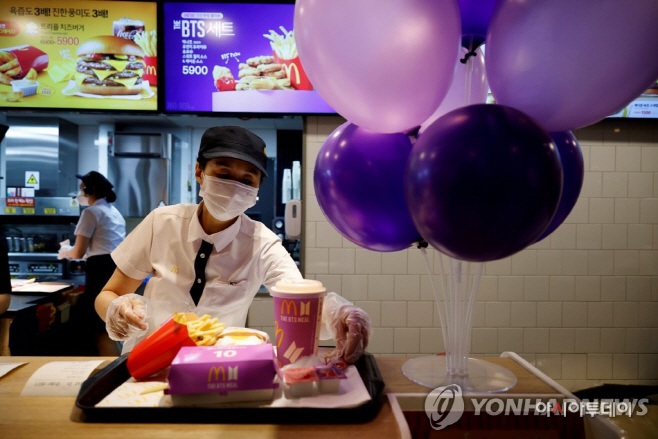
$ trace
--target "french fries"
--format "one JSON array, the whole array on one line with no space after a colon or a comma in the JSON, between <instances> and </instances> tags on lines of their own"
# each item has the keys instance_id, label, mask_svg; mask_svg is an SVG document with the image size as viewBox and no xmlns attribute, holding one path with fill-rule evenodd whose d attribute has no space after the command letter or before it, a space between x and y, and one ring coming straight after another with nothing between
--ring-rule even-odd
<instances>
[{"instance_id":1,"label":"french fries","mask_svg":"<svg viewBox=\"0 0 658 439\"><path fill-rule=\"evenodd\" d=\"M1 65L0 66L0 72L4 72L9 75L12 76L16 74L20 73L20 67L17 59L14 59ZM11 73L16 70L19 70L15 73L14 74Z\"/></svg>"},{"instance_id":2,"label":"french fries","mask_svg":"<svg viewBox=\"0 0 658 439\"><path fill-rule=\"evenodd\" d=\"M134 42L140 46L143 50L146 56L154 57L157 56L157 30L152 30L149 32L141 32L135 35Z\"/></svg>"},{"instance_id":3,"label":"french fries","mask_svg":"<svg viewBox=\"0 0 658 439\"><path fill-rule=\"evenodd\" d=\"M225 327L225 323L218 323L218 319L216 318L211 319L207 314L195 319L196 315L177 313L173 316L173 320L181 324L185 324L187 327L189 337L199 346L210 346L215 344L219 335Z\"/></svg>"},{"instance_id":4,"label":"french fries","mask_svg":"<svg viewBox=\"0 0 658 439\"><path fill-rule=\"evenodd\" d=\"M33 68L31 68L25 76L24 79L32 80L36 80L38 75L35 69Z\"/></svg>"},{"instance_id":5,"label":"french fries","mask_svg":"<svg viewBox=\"0 0 658 439\"><path fill-rule=\"evenodd\" d=\"M0 72L0 83L8 85L10 85L10 84L13 79L7 75L3 73Z\"/></svg>"},{"instance_id":6,"label":"french fries","mask_svg":"<svg viewBox=\"0 0 658 439\"><path fill-rule=\"evenodd\" d=\"M279 25L279 29L283 32L283 35L279 35L276 31L270 29L269 34L263 34L264 37L270 40L270 45L279 58L284 59L293 59L298 57L298 54L294 34L294 30L287 31L285 27Z\"/></svg>"},{"instance_id":7,"label":"french fries","mask_svg":"<svg viewBox=\"0 0 658 439\"><path fill-rule=\"evenodd\" d=\"M16 92L10 92L0 91L0 99L9 102L20 102L20 101L23 97L23 93L22 91Z\"/></svg>"},{"instance_id":8,"label":"french fries","mask_svg":"<svg viewBox=\"0 0 658 439\"><path fill-rule=\"evenodd\" d=\"M2 64L6 63L15 59L15 55L12 53L4 51L0 51L0 63Z\"/></svg>"}]
</instances>

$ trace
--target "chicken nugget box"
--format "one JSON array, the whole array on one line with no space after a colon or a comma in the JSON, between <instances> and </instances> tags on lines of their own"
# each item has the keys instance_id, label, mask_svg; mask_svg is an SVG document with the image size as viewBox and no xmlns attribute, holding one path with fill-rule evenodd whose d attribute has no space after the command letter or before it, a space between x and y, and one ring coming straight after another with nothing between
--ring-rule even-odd
<instances>
[{"instance_id":1,"label":"chicken nugget box","mask_svg":"<svg viewBox=\"0 0 658 439\"><path fill-rule=\"evenodd\" d=\"M173 405L190 405L197 406L249 401L268 401L273 398L274 390L277 386L274 379L276 374L274 353L271 343L261 345L225 346L198 346L181 348L171 365L168 378Z\"/></svg>"}]
</instances>

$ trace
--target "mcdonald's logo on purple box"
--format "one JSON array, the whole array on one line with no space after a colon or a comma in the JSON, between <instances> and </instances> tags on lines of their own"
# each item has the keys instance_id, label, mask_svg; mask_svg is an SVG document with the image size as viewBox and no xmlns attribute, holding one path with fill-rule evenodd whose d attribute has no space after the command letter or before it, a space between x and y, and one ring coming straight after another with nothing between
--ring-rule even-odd
<instances>
[{"instance_id":1,"label":"mcdonald's logo on purple box","mask_svg":"<svg viewBox=\"0 0 658 439\"><path fill-rule=\"evenodd\" d=\"M274 388L274 381L275 371L273 347L269 344L252 346L224 346L184 347L178 353L171 366L169 377L170 393L174 395L191 394L200 394L217 392L250 391Z\"/></svg>"}]
</instances>

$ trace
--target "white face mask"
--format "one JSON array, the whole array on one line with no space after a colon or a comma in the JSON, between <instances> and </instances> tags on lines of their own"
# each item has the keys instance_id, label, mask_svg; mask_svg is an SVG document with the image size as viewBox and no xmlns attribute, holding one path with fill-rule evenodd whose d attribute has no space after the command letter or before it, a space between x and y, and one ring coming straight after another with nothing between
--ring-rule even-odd
<instances>
[{"instance_id":1,"label":"white face mask","mask_svg":"<svg viewBox=\"0 0 658 439\"><path fill-rule=\"evenodd\" d=\"M89 196L83 192L82 188L78 193L76 197L77 200L80 206L89 206Z\"/></svg>"},{"instance_id":2,"label":"white face mask","mask_svg":"<svg viewBox=\"0 0 658 439\"><path fill-rule=\"evenodd\" d=\"M243 213L248 209L256 204L257 199L258 189L232 180L217 178L202 173L203 178L200 191L199 196L203 198L205 206L213 217L221 221L227 221L236 217Z\"/></svg>"}]
</instances>

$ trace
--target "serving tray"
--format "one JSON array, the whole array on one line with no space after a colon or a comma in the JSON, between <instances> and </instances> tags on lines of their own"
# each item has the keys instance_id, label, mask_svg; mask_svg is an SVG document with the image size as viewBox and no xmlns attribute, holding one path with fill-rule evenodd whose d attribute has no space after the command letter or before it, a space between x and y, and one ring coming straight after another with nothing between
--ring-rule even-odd
<instances>
[{"instance_id":1,"label":"serving tray","mask_svg":"<svg viewBox=\"0 0 658 439\"><path fill-rule=\"evenodd\" d=\"M186 407L98 407L95 406L115 389L129 379L130 375L126 365L128 354L123 355L96 374L87 379L83 384L76 400L76 406L82 412L80 421L87 422L128 423L207 423L296 424L364 423L374 419L382 406L384 398L383 391L385 385L374 357L366 352L355 365L371 398L370 400L356 407L350 408L325 408L261 407L232 407L210 408Z\"/></svg>"}]
</instances>

